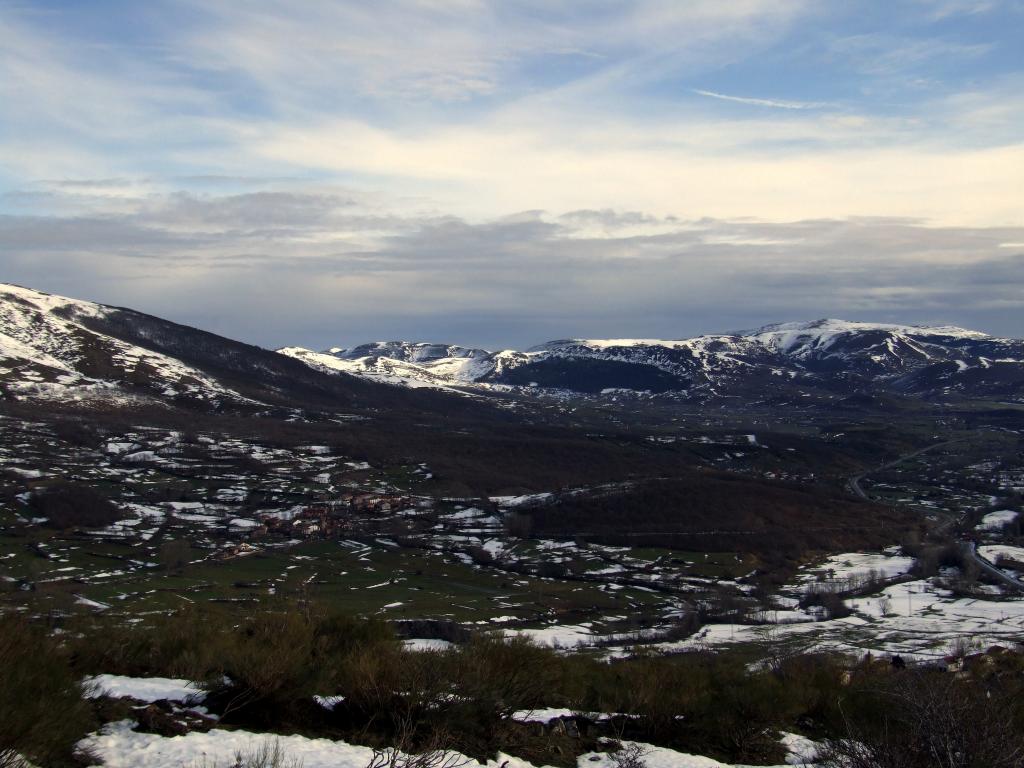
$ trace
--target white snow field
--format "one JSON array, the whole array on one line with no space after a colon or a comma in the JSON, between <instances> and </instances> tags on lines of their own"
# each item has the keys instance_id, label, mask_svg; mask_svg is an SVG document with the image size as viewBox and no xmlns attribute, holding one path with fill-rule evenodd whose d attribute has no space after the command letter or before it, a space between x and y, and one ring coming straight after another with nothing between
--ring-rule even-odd
<instances>
[{"instance_id":1,"label":"white snow field","mask_svg":"<svg viewBox=\"0 0 1024 768\"><path fill-rule=\"evenodd\" d=\"M1003 526L1014 521L1018 515L1017 511L1007 510L998 510L986 514L975 528L978 531L997 531L1001 530Z\"/></svg>"},{"instance_id":2,"label":"white snow field","mask_svg":"<svg viewBox=\"0 0 1024 768\"><path fill-rule=\"evenodd\" d=\"M999 557L1004 557L1024 564L1024 547L1008 545L992 544L994 545L983 545L978 547L978 554L994 563Z\"/></svg>"},{"instance_id":3,"label":"white snow field","mask_svg":"<svg viewBox=\"0 0 1024 768\"><path fill-rule=\"evenodd\" d=\"M168 737L132 731L132 721L124 720L112 723L80 742L80 746L91 751L109 768L178 768L195 765L233 766L236 752L252 752L265 745L278 745L288 760L301 761L302 768L365 768L372 758L372 749L340 741L293 736L278 736L242 731L211 730L207 733L191 732L184 736ZM709 758L643 744L646 768L741 768ZM791 751L786 765L805 765L804 756L814 754L807 739L784 733L782 743ZM532 763L500 753L496 759L481 763L466 757L465 768L536 768ZM590 753L578 757L579 768L614 768L615 764L606 753Z\"/></svg>"},{"instance_id":4,"label":"white snow field","mask_svg":"<svg viewBox=\"0 0 1024 768\"><path fill-rule=\"evenodd\" d=\"M136 678L117 675L102 674L87 678L83 682L90 690L87 696L94 698L105 695L116 698L127 697L149 703L164 699L168 701L198 703L205 699L205 693L189 680L156 677L148 678Z\"/></svg>"},{"instance_id":5,"label":"white snow field","mask_svg":"<svg viewBox=\"0 0 1024 768\"><path fill-rule=\"evenodd\" d=\"M692 637L679 642L659 645L663 650L683 650L745 642L792 642L806 645L807 650L830 650L860 655L869 652L877 654L899 654L909 659L939 659L948 655L953 644L960 640L982 649L995 645L1014 645L1024 636L1024 599L986 600L955 597L948 591L921 579L889 586L876 595L848 600L854 614L845 618L809 623L782 624L770 627L770 638L765 638L765 627L734 624L707 625Z\"/></svg>"},{"instance_id":6,"label":"white snow field","mask_svg":"<svg viewBox=\"0 0 1024 768\"><path fill-rule=\"evenodd\" d=\"M182 736L169 737L134 731L134 721L122 720L109 724L78 743L110 768L125 768L144 765L153 768L180 768L197 765L233 765L236 752L253 753L264 747L279 747L288 761L299 761L304 768L365 768L374 754L370 748L323 738L312 738L295 735L283 736L239 730L214 729L205 733L194 731ZM126 676L102 674L84 680L92 686L92 696L129 697L146 703L161 700L194 703L203 696L195 683L187 680L164 678L135 678ZM731 768L735 766L706 757L679 752L641 743L647 768ZM778 741L788 751L787 765L810 765L818 746L801 735L781 732ZM512 718L518 722L547 722L577 714L567 709L540 709L514 713ZM464 768L535 768L530 762L500 753L496 759L483 763L466 758ZM605 753L591 753L578 757L579 767L614 768L614 763ZM343 696L315 697L322 706L332 708ZM589 717L600 719L609 716L590 712Z\"/></svg>"},{"instance_id":7,"label":"white snow field","mask_svg":"<svg viewBox=\"0 0 1024 768\"><path fill-rule=\"evenodd\" d=\"M800 582L822 581L843 582L852 579L865 579L873 575L879 578L890 578L908 573L914 564L914 558L898 554L898 546L881 552L868 552L844 553L830 556L820 564L807 568L800 576Z\"/></svg>"}]
</instances>

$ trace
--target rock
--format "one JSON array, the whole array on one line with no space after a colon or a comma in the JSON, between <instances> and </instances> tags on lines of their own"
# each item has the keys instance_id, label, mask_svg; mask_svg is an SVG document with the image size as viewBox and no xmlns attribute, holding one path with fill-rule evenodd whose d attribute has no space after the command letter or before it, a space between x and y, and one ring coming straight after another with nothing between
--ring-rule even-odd
<instances>
[{"instance_id":1,"label":"rock","mask_svg":"<svg viewBox=\"0 0 1024 768\"><path fill-rule=\"evenodd\" d=\"M136 730L168 737L184 735L191 731L208 732L216 722L193 711L177 708L170 702L163 700L152 703L136 711L136 717L138 724Z\"/></svg>"}]
</instances>

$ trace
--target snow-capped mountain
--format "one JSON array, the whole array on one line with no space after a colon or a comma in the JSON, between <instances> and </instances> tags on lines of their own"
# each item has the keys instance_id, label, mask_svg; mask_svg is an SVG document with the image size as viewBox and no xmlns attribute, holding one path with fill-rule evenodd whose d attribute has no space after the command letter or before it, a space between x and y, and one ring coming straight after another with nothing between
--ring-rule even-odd
<instances>
[{"instance_id":1,"label":"snow-capped mountain","mask_svg":"<svg viewBox=\"0 0 1024 768\"><path fill-rule=\"evenodd\" d=\"M288 347L278 350L281 354L301 360L317 370L329 372L340 372L363 376L381 382L416 387L427 386L445 388L466 385L483 385L508 368L528 363L535 355L508 350L494 353L482 349L438 344L393 341L389 342L375 342L348 349L336 347L323 352L316 352L300 347Z\"/></svg>"},{"instance_id":2,"label":"snow-capped mountain","mask_svg":"<svg viewBox=\"0 0 1024 768\"><path fill-rule=\"evenodd\" d=\"M824 319L811 322L775 324L749 331L676 340L644 339L569 339L547 342L523 352L508 350L493 352L454 345L380 341L348 349L336 348L319 353L296 347L279 350L320 370L346 372L400 385L485 389L562 390L589 393L624 390L692 397L761 393L769 395L797 388L813 388L842 395L879 389L933 396L957 394L1019 397L1024 387L1024 342L951 326L913 326Z\"/></svg>"},{"instance_id":3,"label":"snow-capped mountain","mask_svg":"<svg viewBox=\"0 0 1024 768\"><path fill-rule=\"evenodd\" d=\"M135 311L40 292L9 284L0 284L0 398L33 401L73 402L100 406L169 405L205 408L265 409L267 405L292 407L366 404L375 407L409 399L391 388L382 388L353 376L327 376L283 355Z\"/></svg>"},{"instance_id":4,"label":"snow-capped mountain","mask_svg":"<svg viewBox=\"0 0 1024 768\"><path fill-rule=\"evenodd\" d=\"M241 395L196 368L165 354L130 343L98 329L123 310L98 304L48 294L12 285L0 284L0 386L8 396L32 399L71 399L106 400L157 395L165 397L186 396L203 400L244 399Z\"/></svg>"},{"instance_id":5,"label":"snow-capped mountain","mask_svg":"<svg viewBox=\"0 0 1024 768\"><path fill-rule=\"evenodd\" d=\"M933 395L954 392L1000 396L1019 393L1024 382L1024 342L1018 339L1000 339L981 332L950 326L917 326L859 323L827 319L805 324L786 324L767 326L752 333L753 337L813 374L846 376L883 384L897 390Z\"/></svg>"},{"instance_id":6,"label":"snow-capped mountain","mask_svg":"<svg viewBox=\"0 0 1024 768\"><path fill-rule=\"evenodd\" d=\"M136 403L153 401L214 408L303 407L426 405L426 399L378 383L465 392L578 393L597 396L630 392L700 400L724 396L785 401L811 393L833 398L884 392L930 397L965 396L1024 401L1024 342L948 326L928 327L825 320L769 325L756 330L675 340L645 339L567 339L552 341L524 351L491 351L459 345L398 342L381 342L317 352L295 346L273 352L136 312L0 283L0 396L14 399Z\"/></svg>"}]
</instances>

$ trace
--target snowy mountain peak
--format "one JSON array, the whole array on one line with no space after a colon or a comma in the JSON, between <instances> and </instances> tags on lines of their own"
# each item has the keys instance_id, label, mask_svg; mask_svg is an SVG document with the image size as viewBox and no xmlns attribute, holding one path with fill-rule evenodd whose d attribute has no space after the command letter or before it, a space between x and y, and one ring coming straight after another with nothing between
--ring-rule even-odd
<instances>
[{"instance_id":1,"label":"snowy mountain peak","mask_svg":"<svg viewBox=\"0 0 1024 768\"><path fill-rule=\"evenodd\" d=\"M397 341L377 341L361 345L348 349L337 347L331 348L327 353L343 359L353 360L365 357L381 357L408 362L423 363L448 358L472 358L491 354L485 350L445 344L424 342Z\"/></svg>"},{"instance_id":2,"label":"snowy mountain peak","mask_svg":"<svg viewBox=\"0 0 1024 768\"><path fill-rule=\"evenodd\" d=\"M551 341L529 348L528 352L544 352L567 349L576 347L597 350L624 347L646 346L651 347L659 346L673 348L686 343L686 340L674 340L623 338L603 339L591 339L576 338Z\"/></svg>"},{"instance_id":3,"label":"snowy mountain peak","mask_svg":"<svg viewBox=\"0 0 1024 768\"><path fill-rule=\"evenodd\" d=\"M415 387L428 387L444 388L482 381L502 366L505 353L492 353L482 349L422 342L387 341L369 343L350 348L335 347L321 353L300 347L286 347L278 350L281 354L298 359L319 371L360 375L380 382Z\"/></svg>"},{"instance_id":4,"label":"snowy mountain peak","mask_svg":"<svg viewBox=\"0 0 1024 768\"><path fill-rule=\"evenodd\" d=\"M746 397L788 400L813 394L829 398L882 389L902 394L980 395L1024 401L1024 341L994 338L986 334L951 326L919 326L824 319L768 325L753 331L670 340L644 338L560 339L520 352L427 342L381 341L320 352L288 346L276 354L132 311L40 292L14 285L0 284L0 397L73 400L170 398L213 405L256 402L247 395L280 397L280 391L294 384L351 396L361 386L322 374L351 374L375 382L412 387L499 392L612 394L629 392L687 398Z\"/></svg>"},{"instance_id":5,"label":"snowy mountain peak","mask_svg":"<svg viewBox=\"0 0 1024 768\"><path fill-rule=\"evenodd\" d=\"M745 336L760 336L773 333L804 332L811 334L815 332L826 333L853 333L869 331L880 331L911 336L944 336L948 337L982 339L991 338L988 334L955 326L933 326L860 322L829 318L825 318L808 322L790 322L767 325L755 330L740 332Z\"/></svg>"},{"instance_id":6,"label":"snowy mountain peak","mask_svg":"<svg viewBox=\"0 0 1024 768\"><path fill-rule=\"evenodd\" d=\"M322 354L293 348L282 351L322 370L342 371L407 386L520 387L525 391L564 390L581 392L624 391L684 393L688 396L717 395L751 386L761 392L768 381L772 386L860 386L872 381L905 382L899 385L953 391L962 386L976 387L975 379L987 379L994 392L1014 389L1024 343L952 326L917 326L824 318L812 321L779 323L740 333L705 335L687 339L616 338L600 339L572 338L550 341L521 352L507 350L497 353L454 345L401 342L377 342L348 349L336 348ZM991 366L992 359L1007 364L998 369Z\"/></svg>"}]
</instances>

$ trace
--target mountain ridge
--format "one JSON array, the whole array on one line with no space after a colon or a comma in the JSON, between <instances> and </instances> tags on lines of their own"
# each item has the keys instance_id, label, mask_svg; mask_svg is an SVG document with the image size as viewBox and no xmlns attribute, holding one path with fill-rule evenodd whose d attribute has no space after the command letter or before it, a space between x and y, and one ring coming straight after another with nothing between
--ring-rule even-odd
<instances>
[{"instance_id":1,"label":"mountain ridge","mask_svg":"<svg viewBox=\"0 0 1024 768\"><path fill-rule=\"evenodd\" d=\"M73 402L94 406L167 405L248 411L272 408L398 407L431 405L429 392L418 395L380 386L359 376L329 376L283 354L129 309L70 298L0 282L0 398Z\"/></svg>"},{"instance_id":2,"label":"mountain ridge","mask_svg":"<svg viewBox=\"0 0 1024 768\"><path fill-rule=\"evenodd\" d=\"M936 326L862 322L824 318L812 321L769 324L753 330L669 340L645 338L552 340L521 351L505 350L495 352L452 344L395 341L379 342L318 352L295 346L278 350L320 369L365 376L382 382L417 387L576 391L590 394L614 390L696 397L741 393L768 377L800 381L829 389L846 379L852 394L878 382L895 391L929 396L953 394L1018 395L1024 382L1024 340L995 337L983 332L947 325Z\"/></svg>"},{"instance_id":3,"label":"mountain ridge","mask_svg":"<svg viewBox=\"0 0 1024 768\"><path fill-rule=\"evenodd\" d=\"M0 284L0 391L5 397L86 401L143 400L228 408L348 406L452 408L429 391L414 395L399 390L439 390L440 394L615 397L666 397L696 401L730 398L783 403L810 397L831 401L857 395L881 394L933 399L985 397L1024 403L1024 342L952 326L921 326L824 319L765 325L752 331L703 335L685 339L560 339L519 351L425 342L377 342L317 352L297 346L268 350L131 310L54 295L19 286Z\"/></svg>"}]
</instances>

